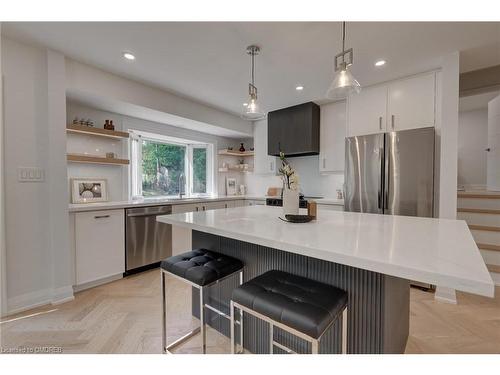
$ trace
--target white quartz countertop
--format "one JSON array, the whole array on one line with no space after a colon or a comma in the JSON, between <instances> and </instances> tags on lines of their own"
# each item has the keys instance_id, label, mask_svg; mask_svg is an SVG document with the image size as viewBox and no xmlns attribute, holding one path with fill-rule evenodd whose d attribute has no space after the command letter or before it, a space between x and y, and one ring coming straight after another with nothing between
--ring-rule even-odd
<instances>
[{"instance_id":1,"label":"white quartz countertop","mask_svg":"<svg viewBox=\"0 0 500 375\"><path fill-rule=\"evenodd\" d=\"M277 249L398 277L451 288L490 297L494 296L494 285L480 253L465 222L460 220L439 219L369 214L335 211L319 211L318 220L309 223L297 224L284 222L277 217L283 214L281 207L252 206L217 210L158 216L158 221Z\"/></svg>"},{"instance_id":2,"label":"white quartz countertop","mask_svg":"<svg viewBox=\"0 0 500 375\"><path fill-rule=\"evenodd\" d=\"M258 197L254 196L233 195L235 196L198 197L194 198L181 198L149 198L124 201L117 201L93 203L79 204L69 204L69 212L91 211L98 210L118 209L122 208L143 207L161 205L168 205L191 204L207 202L212 202L234 200L264 200L267 198L263 196Z\"/></svg>"},{"instance_id":3,"label":"white quartz countertop","mask_svg":"<svg viewBox=\"0 0 500 375\"><path fill-rule=\"evenodd\" d=\"M143 207L161 205L175 205L184 204L222 201L233 200L259 200L264 201L268 196L238 195L232 196L222 196L210 197L188 198L148 198L135 200L102 202L95 203L75 204L69 204L69 212L79 212L103 210L118 209L137 207ZM318 204L331 205L339 205L343 206L344 201L340 199L327 198L315 199Z\"/></svg>"}]
</instances>

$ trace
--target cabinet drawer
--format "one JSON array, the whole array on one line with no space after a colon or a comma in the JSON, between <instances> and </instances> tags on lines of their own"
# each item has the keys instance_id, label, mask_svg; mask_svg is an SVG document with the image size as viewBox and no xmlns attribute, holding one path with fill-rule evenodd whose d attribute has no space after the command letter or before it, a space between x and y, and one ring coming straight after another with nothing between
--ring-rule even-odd
<instances>
[{"instance_id":1,"label":"cabinet drawer","mask_svg":"<svg viewBox=\"0 0 500 375\"><path fill-rule=\"evenodd\" d=\"M124 210L109 210L105 211L84 212L75 214L75 245L76 255L75 259L76 267L76 284L79 285L119 274L125 272L125 241Z\"/></svg>"}]
</instances>

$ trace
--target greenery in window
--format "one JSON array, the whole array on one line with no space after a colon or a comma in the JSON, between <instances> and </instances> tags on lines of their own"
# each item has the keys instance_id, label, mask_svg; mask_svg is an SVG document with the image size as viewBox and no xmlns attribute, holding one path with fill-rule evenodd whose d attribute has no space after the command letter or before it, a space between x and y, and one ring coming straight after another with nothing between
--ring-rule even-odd
<instances>
[{"instance_id":1,"label":"greenery in window","mask_svg":"<svg viewBox=\"0 0 500 375\"><path fill-rule=\"evenodd\" d=\"M199 194L202 193L206 193L206 188L207 178L206 174L207 170L207 153L206 148L193 148L193 193Z\"/></svg>"},{"instance_id":2,"label":"greenery in window","mask_svg":"<svg viewBox=\"0 0 500 375\"><path fill-rule=\"evenodd\" d=\"M143 141L142 146L142 190L144 196L167 195L175 195L179 194L179 177L181 173L185 173L185 157L186 147L182 146L148 141Z\"/></svg>"}]
</instances>

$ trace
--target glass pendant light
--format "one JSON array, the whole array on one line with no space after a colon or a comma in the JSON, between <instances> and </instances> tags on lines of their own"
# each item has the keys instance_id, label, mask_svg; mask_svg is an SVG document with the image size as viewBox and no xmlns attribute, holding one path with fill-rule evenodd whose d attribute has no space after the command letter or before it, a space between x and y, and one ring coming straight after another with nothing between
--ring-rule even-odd
<instances>
[{"instance_id":1,"label":"glass pendant light","mask_svg":"<svg viewBox=\"0 0 500 375\"><path fill-rule=\"evenodd\" d=\"M328 99L341 100L354 93L358 94L361 90L361 86L357 80L353 76L349 69L353 62L353 49L351 48L345 51L346 23L342 22L342 52L335 56L334 69L336 73L335 77L328 90L326 95Z\"/></svg>"},{"instance_id":2,"label":"glass pendant light","mask_svg":"<svg viewBox=\"0 0 500 375\"><path fill-rule=\"evenodd\" d=\"M265 118L266 114L260 110L260 108L257 102L257 89L255 85L255 62L254 60L256 55L258 55L260 51L260 46L252 45L246 48L246 53L251 56L251 83L249 83L249 97L248 104L242 114L242 118L250 121L254 121L259 120Z\"/></svg>"}]
</instances>

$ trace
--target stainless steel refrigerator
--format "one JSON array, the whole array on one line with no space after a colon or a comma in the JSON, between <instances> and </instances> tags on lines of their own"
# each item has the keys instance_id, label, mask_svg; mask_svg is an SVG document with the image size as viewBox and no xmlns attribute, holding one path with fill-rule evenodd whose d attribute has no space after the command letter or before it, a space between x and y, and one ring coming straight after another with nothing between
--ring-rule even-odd
<instances>
[{"instance_id":1,"label":"stainless steel refrigerator","mask_svg":"<svg viewBox=\"0 0 500 375\"><path fill-rule=\"evenodd\" d=\"M424 217L433 217L434 185L434 147L435 137L434 128L422 128L416 129L346 138L345 179L345 186L344 207L345 211ZM412 285L428 289L433 289L433 285L410 281Z\"/></svg>"},{"instance_id":2,"label":"stainless steel refrigerator","mask_svg":"<svg viewBox=\"0 0 500 375\"><path fill-rule=\"evenodd\" d=\"M416 129L346 138L345 181L345 211L426 217L433 217L434 179L434 128L422 128Z\"/></svg>"}]
</instances>

